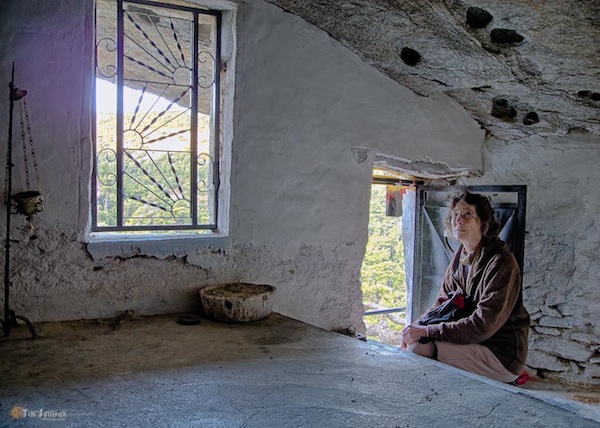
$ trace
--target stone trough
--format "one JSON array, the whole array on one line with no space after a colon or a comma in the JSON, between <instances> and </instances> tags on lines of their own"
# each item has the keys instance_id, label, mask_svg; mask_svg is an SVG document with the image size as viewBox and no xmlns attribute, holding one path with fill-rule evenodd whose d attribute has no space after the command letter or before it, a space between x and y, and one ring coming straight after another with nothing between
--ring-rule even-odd
<instances>
[{"instance_id":1,"label":"stone trough","mask_svg":"<svg viewBox=\"0 0 600 428\"><path fill-rule=\"evenodd\" d=\"M206 316L217 321L226 322L247 322L259 320L265 318L272 312L273 300L276 288L270 285L239 283L230 283L203 287L199 292L203 308Z\"/></svg>"}]
</instances>

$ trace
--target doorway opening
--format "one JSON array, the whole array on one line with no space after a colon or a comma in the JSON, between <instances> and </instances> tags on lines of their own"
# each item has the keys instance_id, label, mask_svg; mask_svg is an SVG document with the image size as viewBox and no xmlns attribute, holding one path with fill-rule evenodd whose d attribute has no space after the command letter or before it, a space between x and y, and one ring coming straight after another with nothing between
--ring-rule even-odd
<instances>
[{"instance_id":1,"label":"doorway opening","mask_svg":"<svg viewBox=\"0 0 600 428\"><path fill-rule=\"evenodd\" d=\"M479 193L488 197L495 215L501 226L499 236L513 253L522 270L524 250L526 185L428 185L414 177L404 176L376 167L373 172L368 231L368 242L361 270L361 285L365 310L364 321L366 328L367 338L395 346L400 346L400 333L406 324L415 321L434 301L446 270L459 244L446 234L445 221L452 195L461 190Z\"/></svg>"},{"instance_id":2,"label":"doorway opening","mask_svg":"<svg viewBox=\"0 0 600 428\"><path fill-rule=\"evenodd\" d=\"M368 339L395 346L400 346L400 333L405 326L408 300L407 278L411 277L412 256L410 252L413 248L412 237L412 230L414 223L414 196L415 182L401 177L381 169L374 169L370 203L367 247L361 270L361 285L365 310L364 320Z\"/></svg>"}]
</instances>

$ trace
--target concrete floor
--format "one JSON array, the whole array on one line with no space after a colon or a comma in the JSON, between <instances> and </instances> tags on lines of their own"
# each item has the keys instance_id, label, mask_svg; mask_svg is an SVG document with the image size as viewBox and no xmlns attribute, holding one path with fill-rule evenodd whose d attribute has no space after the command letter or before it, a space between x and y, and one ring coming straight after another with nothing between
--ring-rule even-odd
<instances>
[{"instance_id":1,"label":"concrete floor","mask_svg":"<svg viewBox=\"0 0 600 428\"><path fill-rule=\"evenodd\" d=\"M25 326L14 327L9 337L0 339L0 426L47 427L324 427L565 427L600 427L600 418L594 421L596 407L577 402L495 382L374 342L364 342L348 336L319 329L275 314L264 320L245 324L222 324L203 319L199 325L179 325L175 315L123 321L115 331L106 321L86 321L36 324L40 339L31 340Z\"/></svg>"}]
</instances>

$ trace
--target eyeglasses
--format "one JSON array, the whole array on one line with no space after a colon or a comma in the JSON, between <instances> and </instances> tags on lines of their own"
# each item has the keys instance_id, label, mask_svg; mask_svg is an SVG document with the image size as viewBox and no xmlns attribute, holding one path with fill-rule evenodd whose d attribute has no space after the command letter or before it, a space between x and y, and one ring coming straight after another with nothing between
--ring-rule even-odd
<instances>
[{"instance_id":1,"label":"eyeglasses","mask_svg":"<svg viewBox=\"0 0 600 428\"><path fill-rule=\"evenodd\" d=\"M469 210L460 211L456 210L457 211L453 211L451 217L453 221L456 221L461 216L464 220L468 221L478 216L477 215L476 213Z\"/></svg>"}]
</instances>

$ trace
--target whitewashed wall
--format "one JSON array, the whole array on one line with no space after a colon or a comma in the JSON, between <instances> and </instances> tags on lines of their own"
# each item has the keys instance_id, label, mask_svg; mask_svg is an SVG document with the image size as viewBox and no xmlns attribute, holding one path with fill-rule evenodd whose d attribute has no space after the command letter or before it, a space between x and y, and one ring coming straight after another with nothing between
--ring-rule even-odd
<instances>
[{"instance_id":1,"label":"whitewashed wall","mask_svg":"<svg viewBox=\"0 0 600 428\"><path fill-rule=\"evenodd\" d=\"M454 171L481 170L480 147L484 136L477 124L449 99L424 99L386 78L341 45L302 20L261 1L241 2L238 9L236 90L233 123L229 238L211 246L201 238L162 243L155 241L88 245L84 240L89 214L91 159L91 97L93 57L93 1L72 0L47 1L27 0L0 3L0 72L6 101L11 62L17 66L16 85L29 90L28 101L46 205L45 211L35 218L35 231L26 230L23 217L16 217L11 233L17 242L12 244L12 308L35 321L109 317L127 309L149 314L199 310L198 289L204 285L234 281L268 283L279 287L275 310L285 315L328 329L355 325L362 329L362 309L359 273L366 242L372 160L378 151L405 162L439 163ZM0 103L0 135L7 135L7 103Z\"/></svg>"}]
</instances>

